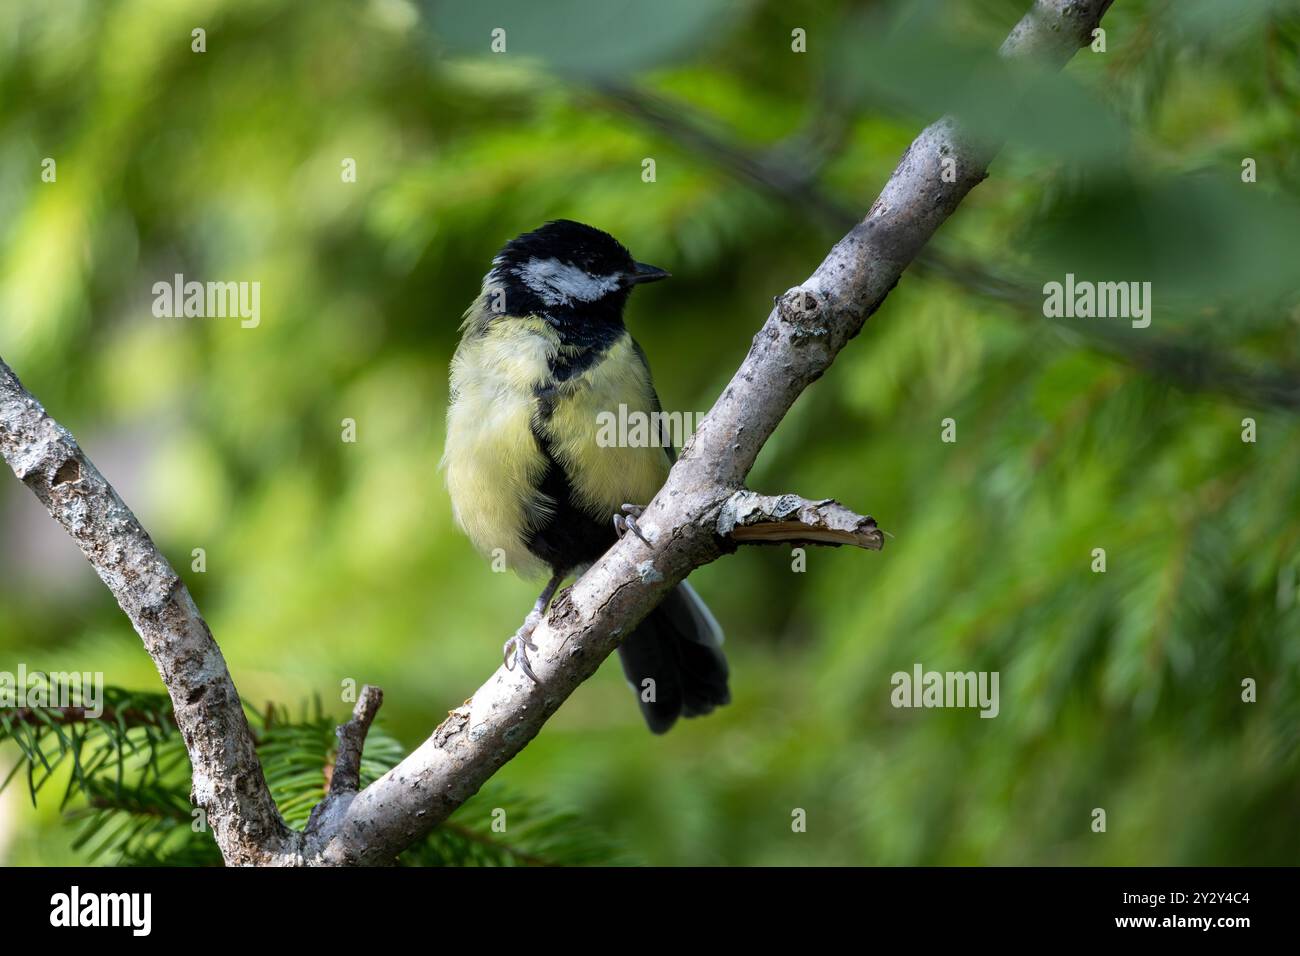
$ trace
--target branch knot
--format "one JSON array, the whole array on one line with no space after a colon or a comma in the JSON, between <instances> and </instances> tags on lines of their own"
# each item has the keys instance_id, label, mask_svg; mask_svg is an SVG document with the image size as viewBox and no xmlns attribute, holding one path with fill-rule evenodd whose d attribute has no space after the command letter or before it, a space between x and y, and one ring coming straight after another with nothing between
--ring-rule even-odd
<instances>
[{"instance_id":1,"label":"branch knot","mask_svg":"<svg viewBox=\"0 0 1300 956\"><path fill-rule=\"evenodd\" d=\"M829 316L830 302L823 293L798 285L775 299L775 303L778 319L791 327L791 340L793 344L800 345L818 338L824 338L830 335Z\"/></svg>"}]
</instances>

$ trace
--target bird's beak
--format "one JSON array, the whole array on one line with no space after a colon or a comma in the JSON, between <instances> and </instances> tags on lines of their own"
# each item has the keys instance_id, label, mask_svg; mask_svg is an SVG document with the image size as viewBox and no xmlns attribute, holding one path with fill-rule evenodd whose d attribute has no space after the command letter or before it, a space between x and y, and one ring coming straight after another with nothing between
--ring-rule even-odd
<instances>
[{"instance_id":1,"label":"bird's beak","mask_svg":"<svg viewBox=\"0 0 1300 956\"><path fill-rule=\"evenodd\" d=\"M635 263L634 271L627 276L628 283L632 285L657 281L671 277L671 273L658 267L642 263Z\"/></svg>"}]
</instances>

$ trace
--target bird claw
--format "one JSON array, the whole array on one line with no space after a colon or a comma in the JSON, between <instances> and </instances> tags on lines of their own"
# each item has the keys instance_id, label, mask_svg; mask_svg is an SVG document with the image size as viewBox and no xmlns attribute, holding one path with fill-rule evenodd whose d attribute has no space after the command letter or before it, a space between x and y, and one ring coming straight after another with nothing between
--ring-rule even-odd
<instances>
[{"instance_id":1,"label":"bird claw","mask_svg":"<svg viewBox=\"0 0 1300 956\"><path fill-rule=\"evenodd\" d=\"M524 622L516 632L503 646L504 666L512 672L517 662L524 674L530 678L535 685L541 682L532 670L527 654L528 650L537 651L537 646L530 639L540 622L542 616L540 611L534 609L526 618Z\"/></svg>"},{"instance_id":2,"label":"bird claw","mask_svg":"<svg viewBox=\"0 0 1300 956\"><path fill-rule=\"evenodd\" d=\"M504 667L508 670L513 671L515 663L519 665L524 674L530 678L534 684L541 683L532 669L527 654L529 650L537 651L537 645L531 642L529 638L533 629L524 624L503 646Z\"/></svg>"},{"instance_id":3,"label":"bird claw","mask_svg":"<svg viewBox=\"0 0 1300 956\"><path fill-rule=\"evenodd\" d=\"M633 532L648 547L650 543L641 531L635 520L644 513L644 507L626 503L621 506L620 511L611 517L617 534L621 538L629 531Z\"/></svg>"},{"instance_id":4,"label":"bird claw","mask_svg":"<svg viewBox=\"0 0 1300 956\"><path fill-rule=\"evenodd\" d=\"M550 601L562 579L562 575L556 574L550 580L539 596L535 604L516 633L503 645L503 656L506 669L512 671L516 662L528 678L535 684L540 684L540 680L532 670L527 654L529 650L538 651L537 646L530 639L542 620L546 609Z\"/></svg>"}]
</instances>

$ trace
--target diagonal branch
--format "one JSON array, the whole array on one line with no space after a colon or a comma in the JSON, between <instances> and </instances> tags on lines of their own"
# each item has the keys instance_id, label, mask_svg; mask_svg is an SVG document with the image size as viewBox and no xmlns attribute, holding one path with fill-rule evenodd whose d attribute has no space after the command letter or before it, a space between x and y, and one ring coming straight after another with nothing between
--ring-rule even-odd
<instances>
[{"instance_id":1,"label":"diagonal branch","mask_svg":"<svg viewBox=\"0 0 1300 956\"><path fill-rule=\"evenodd\" d=\"M672 587L694 570L733 549L749 530L766 527L875 548L882 542L873 522L832 502L752 495L742 486L760 450L803 390L822 375L888 294L934 232L984 177L995 148L976 142L947 116L918 135L863 221L852 228L806 282L779 297L738 371L683 450L666 483L637 522L646 540L627 534L559 597L533 639L541 648L534 665L540 683L501 667L416 750L376 782L356 794L348 791L352 773L314 810L306 832L289 833L272 803L238 696L224 661L185 587L125 505L77 446L0 361L0 454L75 539L139 632L167 687L194 767L194 801L205 807L226 862L296 865L384 864L443 821L538 733L547 719ZM1113 0L1038 0L1001 48L1005 57L1030 57L1060 67L1085 41ZM341 757L379 701L373 694L341 735ZM956 160L955 182L940 177L944 157Z\"/></svg>"},{"instance_id":2,"label":"diagonal branch","mask_svg":"<svg viewBox=\"0 0 1300 956\"><path fill-rule=\"evenodd\" d=\"M1029 321L1047 322L1092 350L1169 381L1189 391L1213 391L1251 404L1300 411L1300 369L1283 366L1260 372L1247 369L1226 354L1183 343L1170 336L1127 335L1098 324L1080 324L1042 316L1042 290L1002 275L973 262L964 261L927 248L918 255L912 267L987 299L997 300ZM858 219L853 209L820 186L811 170L794 166L779 148L756 151L711 128L688 106L628 84L606 80L593 86L600 99L734 176L781 201L792 211L835 230L849 229Z\"/></svg>"},{"instance_id":3,"label":"diagonal branch","mask_svg":"<svg viewBox=\"0 0 1300 956\"><path fill-rule=\"evenodd\" d=\"M866 217L841 240L807 281L779 298L738 371L687 444L664 485L638 522L649 543L626 535L558 599L533 638L540 648L534 664L540 684L501 667L464 705L454 710L423 745L305 838L305 860L328 864L381 864L442 821L531 740L571 692L594 671L670 587L735 544L718 533L725 508L734 501L761 448L802 391L821 375L898 282L902 272L965 196L982 178L995 149L972 142L952 118L943 118L922 132L912 144ZM1112 0L1037 0L1001 49L1006 57L1028 56L1059 68L1085 42ZM945 182L940 175L944 156L957 160L956 182Z\"/></svg>"},{"instance_id":4,"label":"diagonal branch","mask_svg":"<svg viewBox=\"0 0 1300 956\"><path fill-rule=\"evenodd\" d=\"M0 359L0 455L71 536L132 623L158 669L172 701L175 720L184 738L193 769L192 798L202 808L228 863L265 863L283 849L290 835L271 798L255 750L254 739L223 656L186 587L126 505L82 451L70 433L49 416L7 365Z\"/></svg>"}]
</instances>

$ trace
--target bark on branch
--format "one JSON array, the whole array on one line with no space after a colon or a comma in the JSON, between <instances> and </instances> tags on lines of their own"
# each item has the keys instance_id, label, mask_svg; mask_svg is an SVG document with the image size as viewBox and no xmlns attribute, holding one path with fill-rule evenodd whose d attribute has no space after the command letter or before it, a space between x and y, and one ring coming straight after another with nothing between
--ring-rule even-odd
<instances>
[{"instance_id":1,"label":"bark on branch","mask_svg":"<svg viewBox=\"0 0 1300 956\"><path fill-rule=\"evenodd\" d=\"M292 835L281 819L267 788L244 710L221 653L188 590L129 509L78 446L71 434L52 419L0 358L0 455L75 541L138 632L165 685L192 764L192 801L206 810L208 822L228 864L269 863L291 843Z\"/></svg>"},{"instance_id":2,"label":"bark on branch","mask_svg":"<svg viewBox=\"0 0 1300 956\"><path fill-rule=\"evenodd\" d=\"M925 242L983 176L994 149L968 141L952 118L943 118L922 132L910 147L867 216L840 241L808 280L782 297L757 335L744 362L684 449L663 488L637 522L649 543L628 534L557 600L533 639L540 649L534 665L540 684L501 667L462 707L456 709L421 747L354 799L329 831L308 835L303 852L316 863L380 864L443 820L531 739L567 696L590 675L663 594L694 569L717 558L732 543L718 533L723 510L739 491L761 448L803 389L817 379L878 307ZM1090 37L1112 0L1038 0L1002 46L1005 57L1029 57L1059 68ZM956 182L944 182L940 174L942 157L956 159Z\"/></svg>"},{"instance_id":3,"label":"bark on branch","mask_svg":"<svg viewBox=\"0 0 1300 956\"><path fill-rule=\"evenodd\" d=\"M383 700L382 689L367 684L362 690L350 720L337 728L338 750L330 781L329 792L332 796L359 790L361 761L366 737Z\"/></svg>"},{"instance_id":4,"label":"bark on branch","mask_svg":"<svg viewBox=\"0 0 1300 956\"><path fill-rule=\"evenodd\" d=\"M1042 316L1042 289L1023 278L1012 278L975 262L959 260L928 247L918 255L911 268L953 284L968 292L1001 303L1028 321L1053 323L1070 340L1192 391L1211 391L1257 406L1300 411L1300 369L1282 365L1266 371L1248 368L1228 354L1185 343L1167 334L1133 336L1101 324L1082 324ZM625 83L605 80L595 84L596 100L629 116L730 174L781 201L790 211L840 232L851 227L859 219L855 210L819 185L815 167L827 158L823 153L811 158L779 146L759 151L715 130L684 102L666 99Z\"/></svg>"},{"instance_id":5,"label":"bark on branch","mask_svg":"<svg viewBox=\"0 0 1300 956\"><path fill-rule=\"evenodd\" d=\"M718 534L739 544L794 544L807 543L830 546L848 545L873 550L882 550L885 537L873 518L856 514L832 498L812 501L794 495L766 496L745 489L732 495L724 505L719 518Z\"/></svg>"},{"instance_id":6,"label":"bark on branch","mask_svg":"<svg viewBox=\"0 0 1300 956\"><path fill-rule=\"evenodd\" d=\"M742 486L760 450L802 391L820 376L881 303L928 239L984 175L994 148L973 141L947 116L918 135L869 212L833 249L809 279L779 298L738 371L684 449L664 486L637 522L646 540L627 534L558 599L534 635L536 683L502 666L413 753L365 790L351 792L352 764L379 698L365 695L340 735L341 782L316 809L305 833L288 832L271 801L239 698L221 655L187 590L125 505L64 431L0 361L0 453L75 539L138 630L172 697L194 769L194 799L205 807L226 862L293 865L385 864L444 820L535 736L548 718L672 586L696 569L748 540L798 540L879 548L882 540L874 522L833 502L755 495ZM1085 42L1112 0L1038 0L1001 48L1003 54L1060 66ZM940 174L944 157L956 160L957 180L946 183Z\"/></svg>"}]
</instances>

